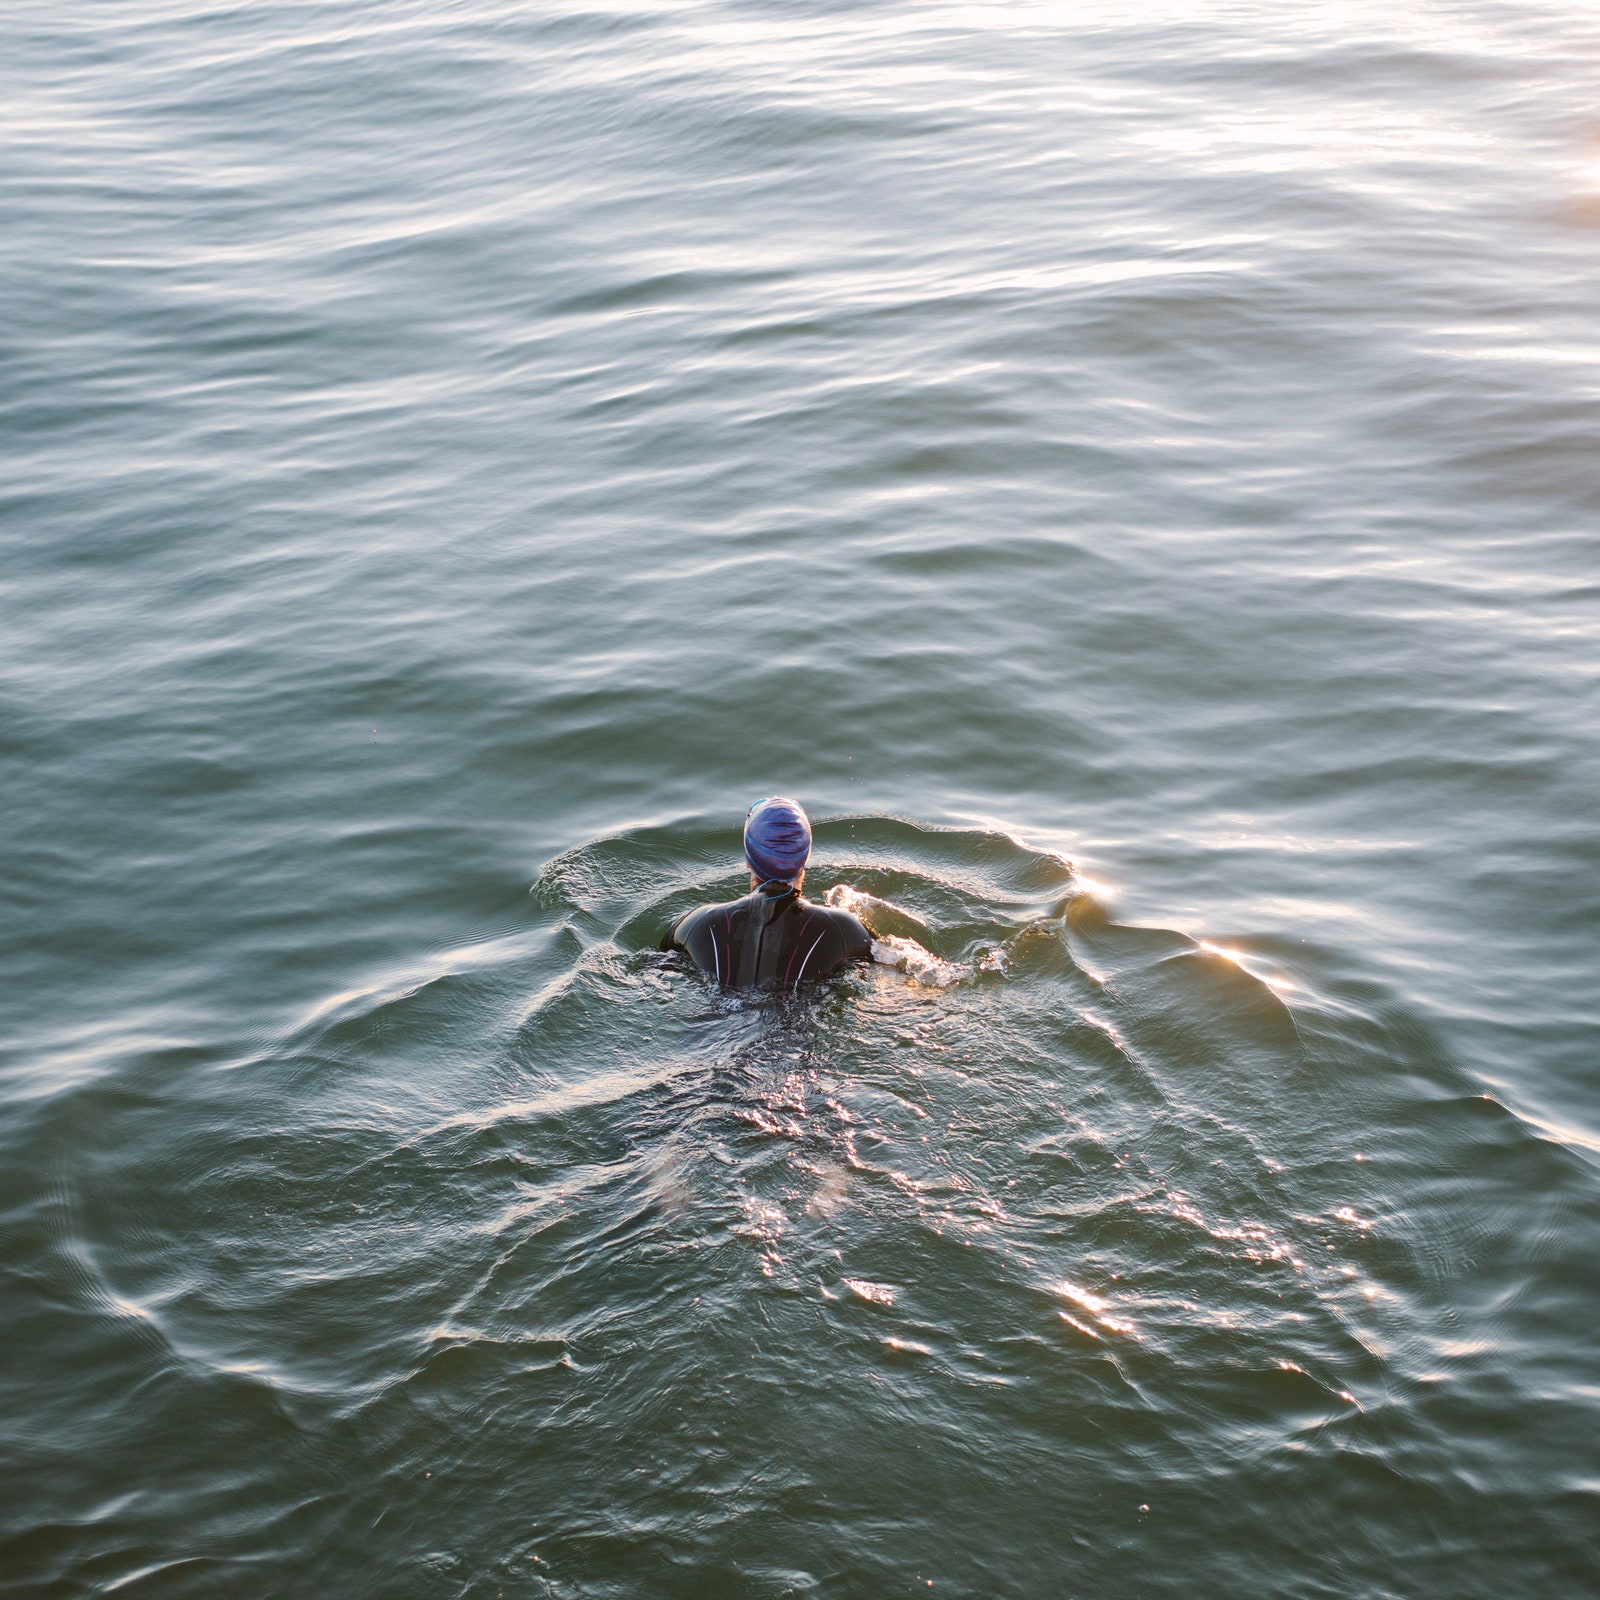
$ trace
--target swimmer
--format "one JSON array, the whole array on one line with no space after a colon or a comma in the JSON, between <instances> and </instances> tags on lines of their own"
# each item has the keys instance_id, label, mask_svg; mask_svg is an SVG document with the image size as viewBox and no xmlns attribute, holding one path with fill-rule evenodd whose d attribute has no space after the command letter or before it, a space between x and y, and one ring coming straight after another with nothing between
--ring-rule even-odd
<instances>
[{"instance_id":1,"label":"swimmer","mask_svg":"<svg viewBox=\"0 0 1600 1600\"><path fill-rule=\"evenodd\" d=\"M744 832L744 853L751 870L751 893L735 901L696 908L681 918L662 940L661 950L682 953L722 985L792 992L802 981L831 976L852 961L872 960L872 937L865 925L849 912L803 900L800 894L813 839L805 811L793 800L774 796L757 802L748 812Z\"/></svg>"}]
</instances>

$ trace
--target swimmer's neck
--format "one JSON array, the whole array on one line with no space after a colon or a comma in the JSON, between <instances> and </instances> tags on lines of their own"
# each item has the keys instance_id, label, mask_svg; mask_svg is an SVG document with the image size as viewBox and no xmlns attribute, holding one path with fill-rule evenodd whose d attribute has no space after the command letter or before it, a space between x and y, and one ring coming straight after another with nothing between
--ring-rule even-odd
<instances>
[{"instance_id":1,"label":"swimmer's neck","mask_svg":"<svg viewBox=\"0 0 1600 1600\"><path fill-rule=\"evenodd\" d=\"M750 890L753 892L759 888L764 881L772 881L761 879L753 870L750 876ZM802 888L806 869L802 869L796 878L792 882L793 889L798 894Z\"/></svg>"}]
</instances>

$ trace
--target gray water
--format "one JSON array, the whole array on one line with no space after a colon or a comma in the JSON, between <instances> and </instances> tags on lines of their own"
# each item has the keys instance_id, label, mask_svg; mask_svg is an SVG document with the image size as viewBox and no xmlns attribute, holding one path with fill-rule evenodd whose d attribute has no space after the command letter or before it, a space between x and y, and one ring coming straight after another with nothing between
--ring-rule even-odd
<instances>
[{"instance_id":1,"label":"gray water","mask_svg":"<svg viewBox=\"0 0 1600 1600\"><path fill-rule=\"evenodd\" d=\"M15 0L0 23L0 711L5 1020L0 1102L0 1593L32 1596L617 1597L1579 1597L1600 1590L1600 1089L1595 1074L1600 761L1600 12L1575 0L1387 4L369 4ZM776 1002L719 994L653 951L674 914L737 889L743 809L767 792L796 794L817 821L811 890L875 896L878 925L928 952Z\"/></svg>"}]
</instances>

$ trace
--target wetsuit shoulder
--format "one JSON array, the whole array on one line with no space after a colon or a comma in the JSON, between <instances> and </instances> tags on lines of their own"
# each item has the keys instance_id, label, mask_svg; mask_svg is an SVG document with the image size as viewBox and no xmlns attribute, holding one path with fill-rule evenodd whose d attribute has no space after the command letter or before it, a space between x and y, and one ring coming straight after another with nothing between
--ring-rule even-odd
<instances>
[{"instance_id":1,"label":"wetsuit shoulder","mask_svg":"<svg viewBox=\"0 0 1600 1600\"><path fill-rule=\"evenodd\" d=\"M824 906L814 906L809 902L802 901L799 906L806 911L814 911L827 918L838 938L847 959L865 959L871 957L872 935L865 925L853 914L840 908Z\"/></svg>"},{"instance_id":2,"label":"wetsuit shoulder","mask_svg":"<svg viewBox=\"0 0 1600 1600\"><path fill-rule=\"evenodd\" d=\"M662 939L662 951L682 953L703 971L721 981L734 981L733 963L737 934L741 932L746 907L742 900L698 907L684 914Z\"/></svg>"},{"instance_id":3,"label":"wetsuit shoulder","mask_svg":"<svg viewBox=\"0 0 1600 1600\"><path fill-rule=\"evenodd\" d=\"M832 975L853 961L871 958L871 935L862 923L848 911L796 899L783 919L783 964L778 976L782 988L796 987L800 982Z\"/></svg>"}]
</instances>

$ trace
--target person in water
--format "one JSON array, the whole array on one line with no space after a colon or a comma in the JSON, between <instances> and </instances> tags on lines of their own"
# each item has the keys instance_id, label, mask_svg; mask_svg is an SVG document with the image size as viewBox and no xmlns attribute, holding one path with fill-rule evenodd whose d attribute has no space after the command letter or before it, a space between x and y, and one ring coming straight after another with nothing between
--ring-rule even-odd
<instances>
[{"instance_id":1,"label":"person in water","mask_svg":"<svg viewBox=\"0 0 1600 1600\"><path fill-rule=\"evenodd\" d=\"M811 827L803 809L792 799L773 797L758 801L746 815L743 852L751 870L751 892L739 900L691 909L662 939L661 950L682 953L723 986L790 992L802 982L832 975L851 962L872 958L872 937L865 925L850 912L809 902L800 895L812 843Z\"/></svg>"}]
</instances>

